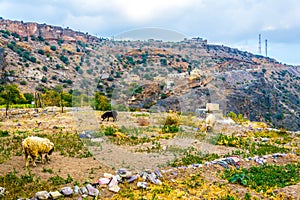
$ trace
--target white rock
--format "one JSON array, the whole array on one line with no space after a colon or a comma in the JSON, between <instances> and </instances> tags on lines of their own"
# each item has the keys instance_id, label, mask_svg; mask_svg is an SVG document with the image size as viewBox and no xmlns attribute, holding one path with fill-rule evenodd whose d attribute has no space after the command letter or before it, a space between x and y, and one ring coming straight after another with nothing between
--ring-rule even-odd
<instances>
[{"instance_id":1,"label":"white rock","mask_svg":"<svg viewBox=\"0 0 300 200\"><path fill-rule=\"evenodd\" d=\"M63 196L64 195L57 191L54 192L49 192L49 196L50 195L52 199L57 199Z\"/></svg>"},{"instance_id":2,"label":"white rock","mask_svg":"<svg viewBox=\"0 0 300 200\"><path fill-rule=\"evenodd\" d=\"M36 198L40 200L45 200L49 198L50 198L50 194L46 191L39 191L41 192L37 192L35 195L35 199Z\"/></svg>"}]
</instances>

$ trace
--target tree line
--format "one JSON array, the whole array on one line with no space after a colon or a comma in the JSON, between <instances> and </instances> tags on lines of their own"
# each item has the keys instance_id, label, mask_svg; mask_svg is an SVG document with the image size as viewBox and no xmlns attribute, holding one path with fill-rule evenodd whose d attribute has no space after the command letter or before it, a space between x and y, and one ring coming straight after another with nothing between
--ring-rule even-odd
<instances>
[{"instance_id":1,"label":"tree line","mask_svg":"<svg viewBox=\"0 0 300 200\"><path fill-rule=\"evenodd\" d=\"M45 107L52 106L62 107L62 113L63 111L63 107L73 107L90 106L97 110L103 110L103 111L111 109L110 101L103 93L97 92L93 95L87 95L82 92L74 90L65 91L62 86L57 86L52 89L47 89L43 92L26 93L22 93L16 84L6 84L4 85L0 85L0 105L5 105L7 112L9 108L10 108L17 104L26 105L30 104L30 107L41 108Z\"/></svg>"}]
</instances>

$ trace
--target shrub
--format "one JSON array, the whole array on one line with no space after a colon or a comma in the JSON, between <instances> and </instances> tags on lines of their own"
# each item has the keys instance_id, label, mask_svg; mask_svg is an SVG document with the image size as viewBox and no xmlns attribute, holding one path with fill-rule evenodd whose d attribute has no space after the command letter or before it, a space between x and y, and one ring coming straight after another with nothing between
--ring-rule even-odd
<instances>
[{"instance_id":1,"label":"shrub","mask_svg":"<svg viewBox=\"0 0 300 200\"><path fill-rule=\"evenodd\" d=\"M40 41L45 41L45 39L41 36L39 34L38 39Z\"/></svg>"},{"instance_id":2,"label":"shrub","mask_svg":"<svg viewBox=\"0 0 300 200\"><path fill-rule=\"evenodd\" d=\"M22 85L27 85L27 82L24 80L23 80L19 83Z\"/></svg>"},{"instance_id":3,"label":"shrub","mask_svg":"<svg viewBox=\"0 0 300 200\"><path fill-rule=\"evenodd\" d=\"M50 46L50 48L52 51L56 51L57 47L56 49L56 46Z\"/></svg>"},{"instance_id":4,"label":"shrub","mask_svg":"<svg viewBox=\"0 0 300 200\"><path fill-rule=\"evenodd\" d=\"M259 192L264 191L265 192L271 188L273 189L277 188L281 188L298 183L300 180L299 170L300 164L298 161L298 164L287 164L283 166L273 165L253 166L248 169L244 168L241 170L231 169L227 170L226 168L222 177L228 179L229 182L241 184L247 186Z\"/></svg>"},{"instance_id":5,"label":"shrub","mask_svg":"<svg viewBox=\"0 0 300 200\"><path fill-rule=\"evenodd\" d=\"M58 39L57 43L59 44L57 45L62 45L60 44L64 43L64 40L62 39Z\"/></svg>"},{"instance_id":6,"label":"shrub","mask_svg":"<svg viewBox=\"0 0 300 200\"><path fill-rule=\"evenodd\" d=\"M93 72L93 69L87 69L86 71L90 76Z\"/></svg>"},{"instance_id":7,"label":"shrub","mask_svg":"<svg viewBox=\"0 0 300 200\"><path fill-rule=\"evenodd\" d=\"M61 55L60 58L60 60L64 63L68 65L69 63L68 57L67 57L63 55Z\"/></svg>"},{"instance_id":8,"label":"shrub","mask_svg":"<svg viewBox=\"0 0 300 200\"><path fill-rule=\"evenodd\" d=\"M44 65L42 69L46 72L48 71L48 68L45 66Z\"/></svg>"},{"instance_id":9,"label":"shrub","mask_svg":"<svg viewBox=\"0 0 300 200\"><path fill-rule=\"evenodd\" d=\"M242 123L247 121L248 120L244 118L242 114L238 114L238 115L231 111L226 115L229 117L237 123L241 124Z\"/></svg>"},{"instance_id":10,"label":"shrub","mask_svg":"<svg viewBox=\"0 0 300 200\"><path fill-rule=\"evenodd\" d=\"M44 84L45 83L47 82L47 79L44 75L41 80Z\"/></svg>"},{"instance_id":11,"label":"shrub","mask_svg":"<svg viewBox=\"0 0 300 200\"><path fill-rule=\"evenodd\" d=\"M44 55L44 50L40 49L38 51L39 54Z\"/></svg>"},{"instance_id":12,"label":"shrub","mask_svg":"<svg viewBox=\"0 0 300 200\"><path fill-rule=\"evenodd\" d=\"M34 63L36 63L37 59L36 58L32 56L31 58L30 56L30 61Z\"/></svg>"},{"instance_id":13,"label":"shrub","mask_svg":"<svg viewBox=\"0 0 300 200\"><path fill-rule=\"evenodd\" d=\"M117 132L117 130L115 128L110 126L111 127L107 127L104 132L104 133L106 136L110 136L115 135L113 134Z\"/></svg>"},{"instance_id":14,"label":"shrub","mask_svg":"<svg viewBox=\"0 0 300 200\"><path fill-rule=\"evenodd\" d=\"M2 131L4 130L0 130L0 137L5 137L9 136L9 132L6 130Z\"/></svg>"},{"instance_id":15,"label":"shrub","mask_svg":"<svg viewBox=\"0 0 300 200\"><path fill-rule=\"evenodd\" d=\"M99 92L96 92L95 94L95 98L94 102L95 100L94 106L96 110L100 110L104 111L112 109L111 108L111 104L110 104L108 99L103 95Z\"/></svg>"},{"instance_id":16,"label":"shrub","mask_svg":"<svg viewBox=\"0 0 300 200\"><path fill-rule=\"evenodd\" d=\"M30 35L31 40L34 41L36 40L36 37L34 35Z\"/></svg>"},{"instance_id":17,"label":"shrub","mask_svg":"<svg viewBox=\"0 0 300 200\"><path fill-rule=\"evenodd\" d=\"M178 114L171 111L170 111L166 119L165 124L166 125L172 126L173 125L179 126L180 122L180 116Z\"/></svg>"}]
</instances>

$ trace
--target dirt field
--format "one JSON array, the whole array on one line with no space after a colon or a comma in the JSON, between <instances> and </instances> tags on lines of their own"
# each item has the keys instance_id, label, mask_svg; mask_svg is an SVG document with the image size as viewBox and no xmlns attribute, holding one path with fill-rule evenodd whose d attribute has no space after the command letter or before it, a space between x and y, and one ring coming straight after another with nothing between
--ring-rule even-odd
<instances>
[{"instance_id":1,"label":"dirt field","mask_svg":"<svg viewBox=\"0 0 300 200\"><path fill-rule=\"evenodd\" d=\"M195 169L188 169L183 171L173 168L169 165L173 160L182 156L189 151L217 154L221 157L234 151L240 150L240 148L216 145L213 141L214 133L207 134L199 133L196 126L196 120L193 116L188 120L190 124L185 123L181 125L181 131L177 133L171 134L167 137L159 131L161 126L164 122L165 118L162 114L134 113L119 113L117 122L107 121L102 121L101 116L102 112L96 112L89 110L81 111L68 111L65 113L55 112L21 115L13 117L9 119L3 119L0 125L2 131L6 130L11 134L7 137L13 137L25 135L36 135L41 134L55 137L55 134L71 133L76 135L80 134L85 136L89 135L91 138L80 140L83 144L92 154L92 156L80 157L62 153L64 149L56 149L54 153L51 157L50 163L45 164L37 163L37 167L29 167L32 173L41 180L47 180L53 176L56 175L66 178L68 175L81 184L85 182L95 183L105 173L113 173L120 168L126 168L136 173L140 172L145 169L176 170L179 174L175 177L168 173L164 173L164 179L169 182L175 178L184 178L196 173L201 173L208 183L214 183L225 184L233 193L241 198L247 193L260 199L266 199L271 198L242 186L237 184L228 184L226 180L221 180L218 174L225 169L218 165L210 165ZM16 148L11 150L11 155L0 164L0 175L3 176L8 173L15 171L20 175L27 173L29 171L25 167L24 155L21 152L21 140L12 139ZM300 183L275 190L276 194L282 192L285 194L284 198L299 199L300 191ZM225 132L229 134L233 132L244 133L245 129L237 126L221 125L215 129L220 132ZM109 127L116 127L120 130L128 130L125 133L111 137L99 134L99 130L106 130ZM288 163L295 163L299 162L299 156L294 157L281 157L276 160L276 165L284 165ZM124 141L132 135L141 138L148 138L145 142L139 143L134 145L130 143L117 144ZM102 198L113 198L115 194L109 191L105 188L101 188L101 194ZM242 161L242 167L259 166L254 161L248 162ZM149 126L140 126L139 122L141 117L149 121ZM84 150L79 150L75 154L84 155ZM271 158L267 163L274 164L274 162ZM38 191L32 191L28 197ZM51 173L46 172L51 168ZM67 143L71 141L64 141L62 143ZM115 142L114 138L120 139Z\"/></svg>"}]
</instances>

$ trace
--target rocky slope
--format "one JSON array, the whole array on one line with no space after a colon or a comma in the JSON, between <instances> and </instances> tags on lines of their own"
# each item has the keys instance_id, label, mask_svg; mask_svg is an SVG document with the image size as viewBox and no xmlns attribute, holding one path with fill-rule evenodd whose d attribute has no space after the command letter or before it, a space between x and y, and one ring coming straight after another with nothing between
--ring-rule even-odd
<instances>
[{"instance_id":1,"label":"rocky slope","mask_svg":"<svg viewBox=\"0 0 300 200\"><path fill-rule=\"evenodd\" d=\"M244 114L244 116L252 120L265 121L275 126L295 130L300 130L300 87L300 67L282 64L273 59L223 46L209 44L204 40L186 40L181 42L143 41L114 41L96 37L71 30L44 24L27 23L0 19L0 52L1 84L10 83L17 83L23 92L44 91L48 88L53 88L58 85L62 85L66 91L77 90L89 95L96 91L102 92L111 99L115 107L124 109L128 108L162 110L170 109L191 112L198 108L203 108L207 102L219 103L221 108L225 114L231 111Z\"/></svg>"}]
</instances>

